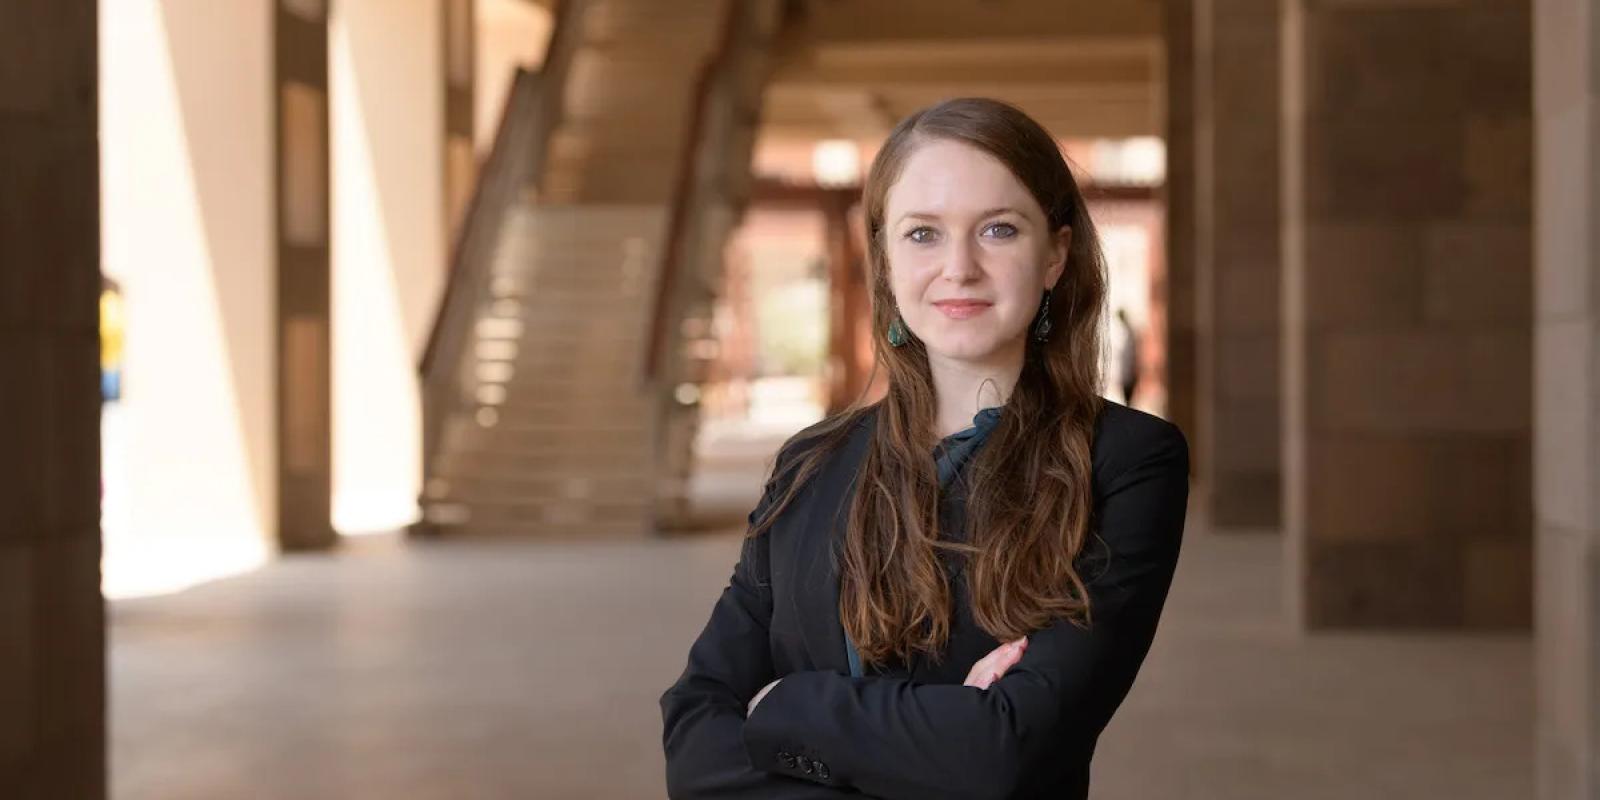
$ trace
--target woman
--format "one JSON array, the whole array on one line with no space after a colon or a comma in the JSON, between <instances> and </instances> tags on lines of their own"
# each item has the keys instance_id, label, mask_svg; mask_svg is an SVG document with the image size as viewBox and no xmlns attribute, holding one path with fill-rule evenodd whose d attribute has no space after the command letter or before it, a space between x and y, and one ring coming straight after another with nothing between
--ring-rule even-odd
<instances>
[{"instance_id":1,"label":"woman","mask_svg":"<svg viewBox=\"0 0 1600 800\"><path fill-rule=\"evenodd\" d=\"M1188 489L1187 441L1175 425L1100 398L1100 317L1106 282L1098 243L1080 193L1053 139L1024 113L997 101L969 98L941 102L900 122L873 162L864 190L876 352L890 379L884 400L827 418L785 442L750 524L738 563L678 681L661 696L669 794L675 798L828 798L862 794L883 798L1085 798L1095 740L1127 692L1152 640L1177 561Z\"/></svg>"}]
</instances>

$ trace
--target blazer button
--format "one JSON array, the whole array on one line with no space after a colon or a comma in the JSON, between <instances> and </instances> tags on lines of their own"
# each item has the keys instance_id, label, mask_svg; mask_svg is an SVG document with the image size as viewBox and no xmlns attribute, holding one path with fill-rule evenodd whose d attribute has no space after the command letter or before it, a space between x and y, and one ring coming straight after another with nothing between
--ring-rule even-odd
<instances>
[{"instance_id":1,"label":"blazer button","mask_svg":"<svg viewBox=\"0 0 1600 800\"><path fill-rule=\"evenodd\" d=\"M824 780L828 779L830 776L830 771L825 763L818 761L815 764L817 777Z\"/></svg>"},{"instance_id":2,"label":"blazer button","mask_svg":"<svg viewBox=\"0 0 1600 800\"><path fill-rule=\"evenodd\" d=\"M791 769L795 768L796 764L795 756L787 752L778 752L778 758L781 764L784 768Z\"/></svg>"},{"instance_id":3,"label":"blazer button","mask_svg":"<svg viewBox=\"0 0 1600 800\"><path fill-rule=\"evenodd\" d=\"M800 756L799 761L802 769L805 774L814 774L815 762L808 758L803 756Z\"/></svg>"}]
</instances>

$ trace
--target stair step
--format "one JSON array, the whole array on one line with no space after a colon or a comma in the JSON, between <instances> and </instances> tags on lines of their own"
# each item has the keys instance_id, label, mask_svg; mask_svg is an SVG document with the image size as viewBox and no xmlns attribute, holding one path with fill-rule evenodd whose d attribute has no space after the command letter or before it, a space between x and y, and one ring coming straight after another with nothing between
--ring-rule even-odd
<instances>
[{"instance_id":1,"label":"stair step","mask_svg":"<svg viewBox=\"0 0 1600 800\"><path fill-rule=\"evenodd\" d=\"M647 316L641 300L644 291L635 291L632 298L620 296L619 287L604 289L599 287L576 290L558 286L537 285L519 302L515 316L495 315L495 318L520 320L525 323L553 319L576 320L580 321L591 319L614 323L631 321L642 326Z\"/></svg>"},{"instance_id":2,"label":"stair step","mask_svg":"<svg viewBox=\"0 0 1600 800\"><path fill-rule=\"evenodd\" d=\"M646 244L664 235L668 209L658 204L597 204L525 205L514 208L506 217L506 229L536 234L544 241L573 247L611 242L622 243L640 239ZM569 135L558 129L556 136Z\"/></svg>"},{"instance_id":3,"label":"stair step","mask_svg":"<svg viewBox=\"0 0 1600 800\"><path fill-rule=\"evenodd\" d=\"M647 466L644 457L647 451L640 445L629 448L603 447L586 449L581 443L575 442L568 445L507 442L485 442L469 450L472 456L490 456L497 460L523 464L525 469L528 461L544 461L546 465L570 465L571 474L603 474L623 471L623 465L638 464L638 469L628 469L629 474L643 473ZM437 462L441 474L451 474L452 469L467 468L468 462L457 460L446 466L444 462ZM594 452L594 461L587 461L587 469L575 466L575 458ZM462 455L467 455L465 448Z\"/></svg>"},{"instance_id":4,"label":"stair step","mask_svg":"<svg viewBox=\"0 0 1600 800\"><path fill-rule=\"evenodd\" d=\"M451 480L460 474L474 475L493 473L518 474L526 470L536 471L550 468L554 465L563 465L571 476L599 476L643 473L654 463L641 446L625 451L607 448L599 451L587 450L580 447L536 447L497 443L462 450L450 456L438 456L427 474Z\"/></svg>"},{"instance_id":5,"label":"stair step","mask_svg":"<svg viewBox=\"0 0 1600 800\"><path fill-rule=\"evenodd\" d=\"M597 422L631 416L647 419L652 407L648 399L640 394L636 385L608 386L601 384L521 381L506 385L506 398L501 410L516 416L540 415L562 423L582 426L586 422Z\"/></svg>"},{"instance_id":6,"label":"stair step","mask_svg":"<svg viewBox=\"0 0 1600 800\"><path fill-rule=\"evenodd\" d=\"M575 539L579 540L644 538L653 535L654 529L649 523L593 523L580 525L549 523L487 522L470 522L462 525L441 525L437 527L438 535L443 538L476 539L518 539L529 538L552 539Z\"/></svg>"},{"instance_id":7,"label":"stair step","mask_svg":"<svg viewBox=\"0 0 1600 800\"><path fill-rule=\"evenodd\" d=\"M515 353L511 359L501 358L502 353L494 353L494 358L478 357L478 363L510 364L515 376L527 376L529 382L539 383L547 376L553 380L564 378L569 382L580 381L587 383L592 380L605 385L625 385L632 390L637 390L639 369L643 354L629 351L607 353L575 349L568 352L545 350Z\"/></svg>"},{"instance_id":8,"label":"stair step","mask_svg":"<svg viewBox=\"0 0 1600 800\"><path fill-rule=\"evenodd\" d=\"M576 422L572 424L542 429L531 429L503 428L498 425L468 429L466 435L473 435L485 440L484 444L509 445L526 443L535 446L559 447L572 444L603 450L612 447L642 446L648 439L648 432L644 426L627 429L594 429Z\"/></svg>"},{"instance_id":9,"label":"stair step","mask_svg":"<svg viewBox=\"0 0 1600 800\"><path fill-rule=\"evenodd\" d=\"M618 236L614 231L608 236L587 241L554 238L544 230L527 227L520 228L508 227L503 230L502 240L496 243L501 256L538 255L561 259L566 263L585 264L600 268L607 264L614 264L620 269L621 259L630 255L647 258L658 249L655 242L647 238L641 243L631 243L628 237ZM586 154L559 155L556 161L567 161L585 158ZM637 235L649 237L650 231L640 231Z\"/></svg>"},{"instance_id":10,"label":"stair step","mask_svg":"<svg viewBox=\"0 0 1600 800\"><path fill-rule=\"evenodd\" d=\"M573 344L574 349L584 348L569 356L550 353L537 353L520 356L511 368L511 375L496 381L506 387L507 396L503 406L522 407L528 402L581 402L583 407L569 411L597 412L589 417L598 420L609 419L614 413L645 409L648 392L640 385L640 361L643 353L634 354L631 347L625 360L612 360L581 344Z\"/></svg>"},{"instance_id":11,"label":"stair step","mask_svg":"<svg viewBox=\"0 0 1600 800\"><path fill-rule=\"evenodd\" d=\"M549 423L557 428L580 428L608 434L616 434L644 429L652 417L655 406L633 378L611 380L593 379L567 381L559 379L554 369L550 370L551 380L542 380L532 369L517 373L505 386L504 401L496 405L499 415L495 423L515 422L525 424Z\"/></svg>"},{"instance_id":12,"label":"stair step","mask_svg":"<svg viewBox=\"0 0 1600 800\"><path fill-rule=\"evenodd\" d=\"M539 397L520 397L503 411L496 408L494 423L487 427L477 417L477 410L452 420L461 437L474 437L492 445L510 445L521 442L546 443L561 445L572 442L603 449L607 446L637 446L644 442L653 410L647 406L586 406L582 397L564 398L551 393ZM550 427L519 427L546 422Z\"/></svg>"},{"instance_id":13,"label":"stair step","mask_svg":"<svg viewBox=\"0 0 1600 800\"><path fill-rule=\"evenodd\" d=\"M637 366L645 355L644 336L626 338L605 335L604 325L595 330L580 321L566 327L547 320L544 324L530 326L532 333L522 343L512 359L503 358L505 347L501 345L486 347L484 352L491 358L479 358L483 362L511 363L531 366L546 365L557 371L546 375L524 375L518 366L512 368L519 378L536 383L567 384L585 383L598 378L600 383L637 383ZM638 393L636 388L627 394Z\"/></svg>"},{"instance_id":14,"label":"stair step","mask_svg":"<svg viewBox=\"0 0 1600 800\"><path fill-rule=\"evenodd\" d=\"M519 428L514 425L502 426L503 416L492 426L479 425L476 420L470 420L472 427L463 427L461 444L474 444L484 448L516 449L525 446L531 449L557 450L580 446L603 452L643 447L650 435L645 412L630 412L627 416L638 418L642 424L635 426L601 428L596 425L594 417L585 416L562 418L558 409L541 413L520 412L519 419L526 421L540 418L553 424L541 429Z\"/></svg>"},{"instance_id":15,"label":"stair step","mask_svg":"<svg viewBox=\"0 0 1600 800\"><path fill-rule=\"evenodd\" d=\"M553 459L548 451L499 448L498 449L456 452L440 455L431 474L450 479L457 475L471 476L482 473L539 474L555 465L560 465L566 475L604 475L606 470L628 468L629 472L642 471L648 466L637 450L626 453L613 453L589 450L564 454L559 460Z\"/></svg>"},{"instance_id":16,"label":"stair step","mask_svg":"<svg viewBox=\"0 0 1600 800\"><path fill-rule=\"evenodd\" d=\"M655 476L636 459L619 461L593 469L582 469L547 461L542 465L516 470L498 470L467 462L459 463L428 482L424 492L429 496L443 496L470 490L487 492L508 489L526 491L531 496L547 496L568 499L627 496L643 491L653 491Z\"/></svg>"},{"instance_id":17,"label":"stair step","mask_svg":"<svg viewBox=\"0 0 1600 800\"><path fill-rule=\"evenodd\" d=\"M632 347L643 353L645 338L642 331L621 330L617 327L600 324L588 325L578 320L569 325L556 324L553 320L546 320L546 324L536 325L534 330L525 333L525 340L551 347L563 347L567 348L583 346L606 347L618 349Z\"/></svg>"},{"instance_id":18,"label":"stair step","mask_svg":"<svg viewBox=\"0 0 1600 800\"><path fill-rule=\"evenodd\" d=\"M461 502L470 504L501 505L513 503L538 503L548 505L582 504L647 505L657 494L654 477L637 475L599 479L583 483L574 475L550 476L541 479L512 475L491 478L479 476L470 478L438 476L429 480L424 497L427 502Z\"/></svg>"},{"instance_id":19,"label":"stair step","mask_svg":"<svg viewBox=\"0 0 1600 800\"><path fill-rule=\"evenodd\" d=\"M505 517L534 514L577 515L589 518L635 514L652 505L654 501L653 494L630 494L585 498L541 497L514 495L478 499L474 501L474 511ZM425 507L454 505L458 500L425 497L420 500Z\"/></svg>"},{"instance_id":20,"label":"stair step","mask_svg":"<svg viewBox=\"0 0 1600 800\"><path fill-rule=\"evenodd\" d=\"M441 458L435 465L442 470L472 468L479 456L497 454L501 463L519 464L518 472L538 468L537 462L530 464L526 461L542 458L545 462L544 468L569 470L575 473L614 472L632 474L641 474L647 467L642 457L647 439L641 435L634 441L623 443L603 442L592 436L580 435L561 440L545 437L500 437L473 442L459 441L464 449ZM582 455L587 459L580 462L574 459ZM520 457L524 460L520 462L513 457Z\"/></svg>"},{"instance_id":21,"label":"stair step","mask_svg":"<svg viewBox=\"0 0 1600 800\"><path fill-rule=\"evenodd\" d=\"M498 435L504 433L559 435L575 432L585 435L598 434L606 436L617 435L642 435L649 432L649 421L642 413L636 417L630 415L611 418L600 421L570 421L561 419L547 413L502 409L497 422L492 428Z\"/></svg>"},{"instance_id":22,"label":"stair step","mask_svg":"<svg viewBox=\"0 0 1600 800\"><path fill-rule=\"evenodd\" d=\"M583 354L596 354L602 352L644 354L643 322L635 319L630 325L621 320L613 322L602 317L559 317L553 315L544 317L535 316L521 321L522 332L518 352L546 352L559 355L564 351L576 351ZM483 337L480 341L508 341L505 337Z\"/></svg>"},{"instance_id":23,"label":"stair step","mask_svg":"<svg viewBox=\"0 0 1600 800\"><path fill-rule=\"evenodd\" d=\"M517 502L483 502L467 503L429 501L422 505L424 521L455 525L547 525L570 526L630 524L642 525L653 517L653 505L641 503L622 506L605 506L595 505L577 506L538 501Z\"/></svg>"},{"instance_id":24,"label":"stair step","mask_svg":"<svg viewBox=\"0 0 1600 800\"><path fill-rule=\"evenodd\" d=\"M618 242L597 243L579 248L559 246L536 240L536 234L528 234L515 240L501 243L492 266L494 274L510 273L519 277L542 272L548 274L578 274L620 278L651 273L659 256L659 249L648 246L631 254L628 247Z\"/></svg>"},{"instance_id":25,"label":"stair step","mask_svg":"<svg viewBox=\"0 0 1600 800\"><path fill-rule=\"evenodd\" d=\"M627 442L603 441L593 435L576 435L563 439L546 436L505 435L489 438L485 436L463 437L456 441L462 457L474 457L487 454L518 455L528 458L541 457L551 462L570 465L575 456L593 454L594 461L586 462L593 465L589 472L609 464L633 464L641 462L648 440L644 435ZM435 462L441 470L452 469L470 461ZM570 469L579 470L574 464Z\"/></svg>"},{"instance_id":26,"label":"stair step","mask_svg":"<svg viewBox=\"0 0 1600 800\"><path fill-rule=\"evenodd\" d=\"M653 283L654 267L634 275L579 275L545 269L531 263L521 268L507 267L495 275L506 279L507 296L486 307L497 318L525 318L533 308L548 311L588 314L609 311L618 315L641 320L646 317L646 310L639 301L623 302L619 295L626 287L635 296L643 295L647 285Z\"/></svg>"},{"instance_id":27,"label":"stair step","mask_svg":"<svg viewBox=\"0 0 1600 800\"><path fill-rule=\"evenodd\" d=\"M529 410L529 414L546 416L558 422L576 424L583 419L591 420L620 418L625 420L635 414L642 425L649 407L638 395L639 389L636 376L632 374L606 379L594 376L578 377L557 374L553 371L543 375L529 369L514 374L511 381L503 383L507 396L505 406ZM605 412L602 416L581 416L583 412L569 407L573 403L583 403L587 412L595 403ZM581 415L576 417L570 416L575 410Z\"/></svg>"},{"instance_id":28,"label":"stair step","mask_svg":"<svg viewBox=\"0 0 1600 800\"><path fill-rule=\"evenodd\" d=\"M633 413L644 414L650 407L633 375L619 376L614 380L606 380L591 376L572 378L568 375L552 373L545 375L536 374L531 371L515 372L510 381L500 384L505 387L506 399L502 406L547 414L559 420L607 419L612 416ZM581 407L573 408L572 403L582 403Z\"/></svg>"},{"instance_id":29,"label":"stair step","mask_svg":"<svg viewBox=\"0 0 1600 800\"><path fill-rule=\"evenodd\" d=\"M631 497L639 493L654 494L656 478L636 455L631 459L617 459L610 463L592 463L585 467L570 466L557 472L568 461L534 457L511 459L481 458L444 465L432 472L424 488L425 497L445 497L470 494L489 494L510 487L531 497L566 500L605 497ZM503 469L496 466L507 462L512 466Z\"/></svg>"},{"instance_id":30,"label":"stair step","mask_svg":"<svg viewBox=\"0 0 1600 800\"><path fill-rule=\"evenodd\" d=\"M503 414L496 422L506 423L505 411L510 410L515 418L518 409L529 409L518 417L525 420L534 415L550 418L560 425L574 424L583 419L599 423L637 413L643 418L646 407L639 395L638 367L634 366L611 373L573 374L572 370L580 367L574 363L527 363L514 367L508 380L497 380L490 382L504 387L505 399L494 404ZM585 411L596 410L605 412L574 417L572 412L580 410L560 407L582 402ZM638 405L627 404L628 399L638 399ZM595 403L601 408L592 409Z\"/></svg>"},{"instance_id":31,"label":"stair step","mask_svg":"<svg viewBox=\"0 0 1600 800\"><path fill-rule=\"evenodd\" d=\"M615 339L638 338L644 331L646 320L642 315L618 309L617 297L610 304L586 303L575 300L562 307L546 300L523 306L516 317L480 317L476 332L480 340L520 340L533 349L552 349L538 347L539 341L572 337L563 335L570 331L580 331L586 334L585 339Z\"/></svg>"},{"instance_id":32,"label":"stair step","mask_svg":"<svg viewBox=\"0 0 1600 800\"><path fill-rule=\"evenodd\" d=\"M486 509L517 509L517 516L534 513L522 512L524 508L557 509L550 518L595 519L616 519L621 515L631 519L646 513L654 505L654 493L642 490L605 497L576 500L561 494L529 494L510 489L498 491L464 489L426 500L432 504L460 504L478 513Z\"/></svg>"}]
</instances>

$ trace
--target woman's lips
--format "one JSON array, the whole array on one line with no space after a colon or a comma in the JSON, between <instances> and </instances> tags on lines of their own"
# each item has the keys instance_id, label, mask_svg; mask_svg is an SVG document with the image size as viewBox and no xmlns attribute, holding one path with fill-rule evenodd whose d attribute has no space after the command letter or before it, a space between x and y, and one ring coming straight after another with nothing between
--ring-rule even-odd
<instances>
[{"instance_id":1,"label":"woman's lips","mask_svg":"<svg viewBox=\"0 0 1600 800\"><path fill-rule=\"evenodd\" d=\"M986 311L993 304L979 301L944 301L933 304L948 317L954 319L968 319Z\"/></svg>"}]
</instances>

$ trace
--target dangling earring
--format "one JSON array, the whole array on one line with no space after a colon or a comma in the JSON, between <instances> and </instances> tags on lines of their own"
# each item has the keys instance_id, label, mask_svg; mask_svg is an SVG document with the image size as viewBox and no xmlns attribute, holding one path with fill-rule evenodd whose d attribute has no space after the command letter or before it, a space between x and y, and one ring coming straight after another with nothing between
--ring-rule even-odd
<instances>
[{"instance_id":1,"label":"dangling earring","mask_svg":"<svg viewBox=\"0 0 1600 800\"><path fill-rule=\"evenodd\" d=\"M898 348L904 345L908 339L908 333L901 317L898 314L888 327L887 334L887 339L891 346Z\"/></svg>"},{"instance_id":2,"label":"dangling earring","mask_svg":"<svg viewBox=\"0 0 1600 800\"><path fill-rule=\"evenodd\" d=\"M1033 329L1033 340L1041 344L1047 341L1052 329L1052 322L1050 316L1050 303L1051 293L1047 288L1043 293L1041 304Z\"/></svg>"}]
</instances>

